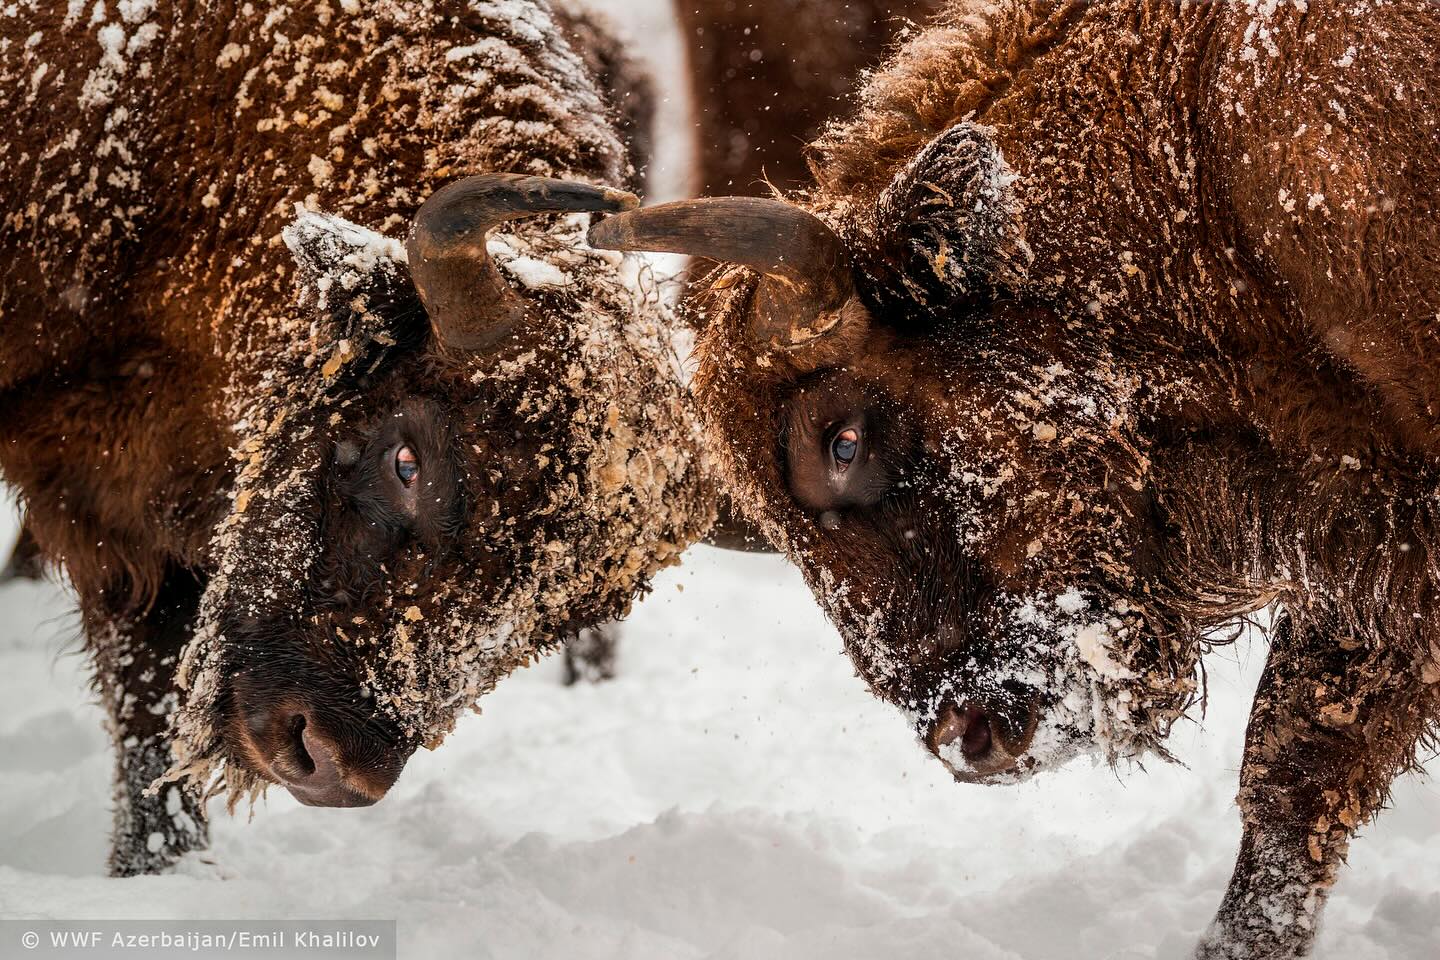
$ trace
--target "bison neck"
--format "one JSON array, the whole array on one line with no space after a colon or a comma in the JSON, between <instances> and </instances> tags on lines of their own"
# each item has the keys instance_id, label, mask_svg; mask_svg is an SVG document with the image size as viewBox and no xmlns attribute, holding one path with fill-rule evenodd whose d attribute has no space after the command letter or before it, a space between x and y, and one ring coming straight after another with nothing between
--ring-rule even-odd
<instances>
[{"instance_id":1,"label":"bison neck","mask_svg":"<svg viewBox=\"0 0 1440 960\"><path fill-rule=\"evenodd\" d=\"M1020 1L925 32L870 79L855 117L834 127L817 144L815 206L843 218L873 207L882 189L934 140L967 119L987 127L1015 180L1006 186L1032 259L1016 293L1059 306L1062 315L1136 356L1160 388L1174 384L1173 406L1190 408L1203 428L1239 421L1287 454L1371 463L1398 452L1434 457L1440 442L1423 402L1440 387L1414 347L1429 336L1395 337L1398 323L1367 338L1335 335L1332 328L1373 330L1373 318L1337 316L1323 297L1329 282L1310 283L1319 293L1297 300L1308 278L1277 273L1286 263L1264 244L1290 232L1283 206L1295 189L1257 174L1288 165L1263 162L1261 150L1292 136L1246 124L1284 92L1283 71L1267 84L1237 86L1236 75L1254 73L1249 14L1243 5L1103 3L1054 5ZM1433 277L1403 285L1392 278L1382 297L1364 290L1331 294L1356 305L1397 299L1405 289L1434 291ZM1326 259L1325 244L1291 252L1297 270ZM1389 358L1385 364L1351 354L1366 344ZM1413 316L1434 316L1434 304L1409 304ZM1434 227L1417 221L1405 234L1423 238ZM1418 147L1407 156L1428 157L1435 151ZM1331 126L1318 116L1309 125L1317 130ZM964 248L964 237L951 239L950 251ZM1273 223L1251 207L1277 213ZM1386 169L1362 171L1383 179Z\"/></svg>"},{"instance_id":2,"label":"bison neck","mask_svg":"<svg viewBox=\"0 0 1440 960\"><path fill-rule=\"evenodd\" d=\"M1412 611L1430 602L1429 546L1440 534L1440 523L1429 481L1405 470L1335 469L1310 459L1283 455L1259 439L1234 436L1187 440L1154 449L1153 480L1167 529L1162 578L1166 601L1204 628L1275 601L1334 635L1368 638L1386 644L1413 662L1417 675L1434 657L1429 619L1417 619Z\"/></svg>"},{"instance_id":3,"label":"bison neck","mask_svg":"<svg viewBox=\"0 0 1440 960\"><path fill-rule=\"evenodd\" d=\"M950 27L929 29L898 53L868 84L858 114L832 129L815 145L819 203L841 210L867 209L903 167L946 131L967 120L987 127L1015 180L1007 186L1017 201L1019 225L1034 257L1027 274L1031 292L1063 301L1099 322L1118 325L1162 303L1165 323L1191 335L1208 334L1206 292L1225 292L1222 269L1208 255L1197 261L1174 251L1209 247L1203 208L1203 149L1196 123L1200 105L1200 71L1212 15L1204 5L1103 3L1054 5L1021 1L978 15L968 11Z\"/></svg>"},{"instance_id":4,"label":"bison neck","mask_svg":"<svg viewBox=\"0 0 1440 960\"><path fill-rule=\"evenodd\" d=\"M95 330L121 311L185 317L194 350L245 363L308 332L308 318L293 317L293 266L279 236L300 203L394 235L402 235L412 212L439 184L465 174L497 170L589 179L621 186L631 173L610 93L597 83L593 49L584 56L563 37L590 34L581 17L559 18L545 0L476 7L459 15L416 15L412 5L388 0L360 5L279 7L218 0L159 0L101 24L51 3L24 8L8 33L44 42L10 46L0 58L0 107L18 132L0 161L0 249L11 263L0 289L0 317L25 319L34 335L0 337L0 388L71 363ZM63 46L80 54L59 67L46 52Z\"/></svg>"}]
</instances>

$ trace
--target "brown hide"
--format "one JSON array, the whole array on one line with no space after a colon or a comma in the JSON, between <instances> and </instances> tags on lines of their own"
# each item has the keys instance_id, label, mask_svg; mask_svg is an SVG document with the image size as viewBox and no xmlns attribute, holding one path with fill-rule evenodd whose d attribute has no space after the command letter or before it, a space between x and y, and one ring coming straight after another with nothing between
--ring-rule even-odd
<instances>
[{"instance_id":1,"label":"brown hide","mask_svg":"<svg viewBox=\"0 0 1440 960\"><path fill-rule=\"evenodd\" d=\"M1440 462L1440 265L1440 116L1432 76L1440 41L1440 17L1431 3L954 2L867 80L852 116L829 127L810 150L816 186L791 198L845 240L856 296L820 317L798 297L788 323L775 315L782 270L723 269L691 305L706 320L695 390L728 487L747 514L799 564L868 683L912 721L920 739L961 781L1008 782L1089 751L1118 762L1160 751L1169 728L1200 695L1198 661L1220 625L1267 606L1279 621L1251 721L1240 800L1247 830L1235 876L1199 957L1298 957L1309 950L1320 908L1354 830L1381 807L1391 781L1434 736L1440 688L1440 512L1432 492ZM632 213L596 232L695 254L726 251L699 230L649 231L666 223L723 224L736 200Z\"/></svg>"}]
</instances>

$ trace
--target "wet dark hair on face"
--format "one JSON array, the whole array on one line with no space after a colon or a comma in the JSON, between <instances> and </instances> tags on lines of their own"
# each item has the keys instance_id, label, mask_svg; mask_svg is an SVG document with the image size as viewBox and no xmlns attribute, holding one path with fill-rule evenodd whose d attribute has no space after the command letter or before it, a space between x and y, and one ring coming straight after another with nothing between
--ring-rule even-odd
<instances>
[{"instance_id":1,"label":"wet dark hair on face","mask_svg":"<svg viewBox=\"0 0 1440 960\"><path fill-rule=\"evenodd\" d=\"M464 527L467 509L464 486L465 469L458 440L440 406L424 400L407 400L361 433L337 442L331 466L335 491L323 523L327 557L317 568L317 578L312 587L322 605L342 606L366 596L384 576L387 561L412 541L438 559Z\"/></svg>"},{"instance_id":2,"label":"wet dark hair on face","mask_svg":"<svg viewBox=\"0 0 1440 960\"><path fill-rule=\"evenodd\" d=\"M791 496L804 509L819 513L872 507L880 503L905 476L905 465L911 457L911 441L894 404L844 370L824 370L802 381L784 402L776 455Z\"/></svg>"}]
</instances>

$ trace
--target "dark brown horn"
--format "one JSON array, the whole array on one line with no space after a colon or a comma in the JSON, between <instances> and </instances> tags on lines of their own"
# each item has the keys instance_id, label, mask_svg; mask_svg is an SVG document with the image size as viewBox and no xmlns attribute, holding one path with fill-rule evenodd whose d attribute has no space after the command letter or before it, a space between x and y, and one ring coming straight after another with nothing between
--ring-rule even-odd
<instances>
[{"instance_id":1,"label":"dark brown horn","mask_svg":"<svg viewBox=\"0 0 1440 960\"><path fill-rule=\"evenodd\" d=\"M778 341L791 345L813 339L835 328L840 312L855 292L848 259L842 240L819 218L789 203L768 198L722 197L673 202L623 213L592 226L588 238L592 246L608 249L681 253L744 265L764 274L757 296L751 334L761 341Z\"/></svg>"},{"instance_id":2,"label":"dark brown horn","mask_svg":"<svg viewBox=\"0 0 1440 960\"><path fill-rule=\"evenodd\" d=\"M416 213L406 245L412 278L439 340L449 348L467 351L489 349L525 325L526 308L524 299L512 289L486 251L486 236L493 227L508 220L550 212L617 212L638 206L638 198L626 192L577 182L511 174L484 174L449 183L430 196Z\"/></svg>"}]
</instances>

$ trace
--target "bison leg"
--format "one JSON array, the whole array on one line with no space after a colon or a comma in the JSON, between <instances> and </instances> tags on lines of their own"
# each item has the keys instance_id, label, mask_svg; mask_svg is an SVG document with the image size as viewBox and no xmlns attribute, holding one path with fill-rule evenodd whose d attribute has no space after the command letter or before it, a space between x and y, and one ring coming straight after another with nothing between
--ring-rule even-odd
<instances>
[{"instance_id":1,"label":"bison leg","mask_svg":"<svg viewBox=\"0 0 1440 960\"><path fill-rule=\"evenodd\" d=\"M106 617L87 603L87 631L95 657L97 681L117 753L112 844L108 871L116 877L163 872L188 850L202 849L209 843L203 805L193 793L171 783L152 794L147 789L170 767L171 757L167 731L168 716L177 704L173 681L179 655L188 638L199 604L201 585L190 574L177 572L167 580L150 608L141 615Z\"/></svg>"},{"instance_id":2,"label":"bison leg","mask_svg":"<svg viewBox=\"0 0 1440 960\"><path fill-rule=\"evenodd\" d=\"M20 579L37 580L42 579L44 572L44 556L28 524L22 524L19 537L5 565L0 571L0 584Z\"/></svg>"},{"instance_id":3,"label":"bison leg","mask_svg":"<svg viewBox=\"0 0 1440 960\"><path fill-rule=\"evenodd\" d=\"M1381 645L1298 622L1286 615L1274 631L1269 658L1253 705L1247 735L1238 802L1245 826L1236 867L1216 917L1197 950L1198 960L1274 960L1307 956L1312 945L1320 914L1354 831L1376 813L1385 800L1392 779L1412 762L1414 747L1424 727L1423 705L1414 693L1415 673Z\"/></svg>"},{"instance_id":4,"label":"bison leg","mask_svg":"<svg viewBox=\"0 0 1440 960\"><path fill-rule=\"evenodd\" d=\"M619 635L619 623L612 622L585 628L566 642L564 652L564 685L570 686L582 681L597 683L614 678Z\"/></svg>"}]
</instances>

